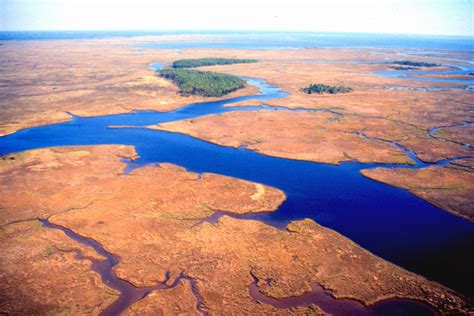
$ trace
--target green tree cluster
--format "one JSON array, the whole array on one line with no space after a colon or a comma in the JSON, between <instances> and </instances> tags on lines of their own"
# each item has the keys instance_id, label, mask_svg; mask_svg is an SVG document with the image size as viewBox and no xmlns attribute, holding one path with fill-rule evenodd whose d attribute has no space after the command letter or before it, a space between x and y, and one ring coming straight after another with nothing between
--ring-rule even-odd
<instances>
[{"instance_id":1,"label":"green tree cluster","mask_svg":"<svg viewBox=\"0 0 474 316\"><path fill-rule=\"evenodd\" d=\"M177 84L180 89L180 93L183 95L199 95L207 97L219 97L241 88L245 87L246 83L245 81L236 76L226 74L207 71L201 71L188 69L174 68L160 70L160 76L170 80Z\"/></svg>"},{"instance_id":2,"label":"green tree cluster","mask_svg":"<svg viewBox=\"0 0 474 316\"><path fill-rule=\"evenodd\" d=\"M171 68L190 68L203 66L222 65L234 64L243 63L252 63L257 62L257 60L251 59L238 59L218 58L201 58L197 59L183 59L174 61Z\"/></svg>"},{"instance_id":3,"label":"green tree cluster","mask_svg":"<svg viewBox=\"0 0 474 316\"><path fill-rule=\"evenodd\" d=\"M404 71L415 70L419 69L418 67L406 66L388 66L388 68L393 69L399 71Z\"/></svg>"},{"instance_id":4,"label":"green tree cluster","mask_svg":"<svg viewBox=\"0 0 474 316\"><path fill-rule=\"evenodd\" d=\"M352 91L354 90L350 87L342 86L333 86L322 84L311 84L307 87L302 88L302 91L308 94L315 94L313 93L322 94L327 93L332 94L343 93L347 93Z\"/></svg>"},{"instance_id":5,"label":"green tree cluster","mask_svg":"<svg viewBox=\"0 0 474 316\"><path fill-rule=\"evenodd\" d=\"M440 66L439 64L424 62L415 61L403 60L400 60L396 61L390 63L404 66L421 67L435 67Z\"/></svg>"}]
</instances>

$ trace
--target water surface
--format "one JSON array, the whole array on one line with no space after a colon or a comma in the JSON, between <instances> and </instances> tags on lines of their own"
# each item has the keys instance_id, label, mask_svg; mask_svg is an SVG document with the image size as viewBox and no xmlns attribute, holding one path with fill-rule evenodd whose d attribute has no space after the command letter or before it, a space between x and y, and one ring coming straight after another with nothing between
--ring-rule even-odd
<instances>
[{"instance_id":1,"label":"water surface","mask_svg":"<svg viewBox=\"0 0 474 316\"><path fill-rule=\"evenodd\" d=\"M259 111L260 107L234 108L223 108L224 104L254 99L264 100L275 97L283 97L285 93L255 78L249 81L261 88L262 95L239 97L221 101L198 103L174 111L162 113L145 111L126 114L87 118L74 117L70 122L22 130L8 136L0 137L0 155L30 149L54 146L111 144L134 145L140 157L129 166L133 168L157 162L167 162L176 164L195 172L210 172L262 183L282 189L288 198L275 212L235 216L247 219L256 219L279 228L284 228L289 221L310 218L325 226L335 230L376 254L407 269L418 273L471 296L474 294L470 278L474 264L472 253L474 246L474 224L452 215L418 198L407 191L376 182L362 176L359 170L378 166L377 164L343 163L339 166L265 156L243 148L237 149L215 145L186 135L138 128L132 129L124 128L112 129L107 126L128 125L142 126L198 116L205 114L239 110Z\"/></svg>"},{"instance_id":2,"label":"water surface","mask_svg":"<svg viewBox=\"0 0 474 316\"><path fill-rule=\"evenodd\" d=\"M416 35L354 33L314 32L279 32L257 31L227 31L177 30L164 31L138 30L136 31L0 31L0 41L17 40L44 40L89 39L144 36L189 35L199 35L201 38L184 41L180 39L174 41L158 42L145 44L141 47L172 49L199 48L257 49L283 49L322 48L357 48L361 47L382 48L396 48L438 50L463 50L474 51L473 37L451 36Z\"/></svg>"}]
</instances>

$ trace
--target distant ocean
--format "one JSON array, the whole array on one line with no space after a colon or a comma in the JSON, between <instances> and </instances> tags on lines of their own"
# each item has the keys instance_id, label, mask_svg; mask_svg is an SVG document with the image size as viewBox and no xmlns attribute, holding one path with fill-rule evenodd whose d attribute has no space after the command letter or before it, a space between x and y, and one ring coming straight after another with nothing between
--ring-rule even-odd
<instances>
[{"instance_id":1,"label":"distant ocean","mask_svg":"<svg viewBox=\"0 0 474 316\"><path fill-rule=\"evenodd\" d=\"M241 31L235 32L225 31L103 31L0 31L0 41L15 40L54 40L77 39L92 39L142 36L183 35L190 34L204 36L198 41L149 43L145 45L148 47L178 49L197 47L202 48L264 49L280 49L291 48L295 49L312 47L319 48L361 48L365 47L378 48L401 48L435 50L461 50L474 51L474 37L444 36L408 35L384 34L331 33L297 32L271 32Z\"/></svg>"}]
</instances>

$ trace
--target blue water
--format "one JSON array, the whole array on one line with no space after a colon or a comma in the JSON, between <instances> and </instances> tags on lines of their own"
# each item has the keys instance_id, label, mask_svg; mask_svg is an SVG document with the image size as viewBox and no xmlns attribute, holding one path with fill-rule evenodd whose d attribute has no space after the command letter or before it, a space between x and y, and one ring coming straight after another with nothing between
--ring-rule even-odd
<instances>
[{"instance_id":1,"label":"blue water","mask_svg":"<svg viewBox=\"0 0 474 316\"><path fill-rule=\"evenodd\" d=\"M358 170L377 166L376 164L344 163L339 166L270 157L241 148L237 149L219 146L181 134L137 128L109 128L109 126L141 126L199 116L204 114L246 110L255 112L260 107L224 108L224 104L254 99L263 100L285 96L284 92L257 79L248 79L250 83L260 87L262 95L239 97L221 101L198 103L174 111L163 113L144 111L127 114L87 118L74 117L70 122L22 130L8 136L0 137L0 154L4 154L42 147L76 145L117 144L134 145L140 158L128 166L134 168L157 162L170 162L199 173L210 172L263 183L283 190L288 198L275 212L238 216L247 219L256 219L282 229L291 220L310 218L341 233L372 252L388 260L469 295L474 295L471 279L474 260L471 254L474 247L474 224L448 213L416 197L407 191L373 181L362 176Z\"/></svg>"},{"instance_id":2,"label":"blue water","mask_svg":"<svg viewBox=\"0 0 474 316\"><path fill-rule=\"evenodd\" d=\"M331 33L311 32L289 32L225 31L22 31L0 31L0 41L11 40L39 40L62 39L89 39L119 37L126 37L150 35L180 35L187 34L202 35L207 37L187 42L178 41L147 44L143 47L179 49L188 48L222 48L245 49L272 49L318 47L324 48L343 47L366 47L389 48L428 49L453 50L474 50L474 42L472 37L447 36L408 35L386 34Z\"/></svg>"},{"instance_id":3,"label":"blue water","mask_svg":"<svg viewBox=\"0 0 474 316\"><path fill-rule=\"evenodd\" d=\"M343 47L348 48L366 47L379 48L401 48L424 49L457 50L474 50L472 38L464 37L431 36L383 34L332 33L319 33L313 32L297 33L275 32L271 33L253 32L238 32L236 33L223 33L221 38L216 39L211 37L188 42L174 42L145 44L144 47L177 49L192 48L219 48L242 49L284 49L291 48L295 49L304 48L339 48Z\"/></svg>"},{"instance_id":4,"label":"blue water","mask_svg":"<svg viewBox=\"0 0 474 316\"><path fill-rule=\"evenodd\" d=\"M13 40L59 40L82 39L97 39L106 38L123 37L144 36L155 35L157 36L171 34L183 34L179 32L153 31L0 31L0 40L4 41Z\"/></svg>"},{"instance_id":5,"label":"blue water","mask_svg":"<svg viewBox=\"0 0 474 316\"><path fill-rule=\"evenodd\" d=\"M463 65L456 65L444 63L440 64L440 65L453 68L452 69L443 71L435 70L432 71L428 70L389 71L378 72L374 72L374 74L380 76L388 78L399 78L406 80L427 82L444 83L449 83L462 84L467 86L463 89L472 90L474 85L474 76L471 75L472 79L463 79L441 78L419 77L413 77L419 75L442 74L440 75L464 75L469 76L469 74L474 73L474 66L470 64L465 64L470 62L470 60L465 60ZM450 90L455 90L460 88L454 88L446 87L444 88L426 88L424 89L435 90L443 89Z\"/></svg>"}]
</instances>

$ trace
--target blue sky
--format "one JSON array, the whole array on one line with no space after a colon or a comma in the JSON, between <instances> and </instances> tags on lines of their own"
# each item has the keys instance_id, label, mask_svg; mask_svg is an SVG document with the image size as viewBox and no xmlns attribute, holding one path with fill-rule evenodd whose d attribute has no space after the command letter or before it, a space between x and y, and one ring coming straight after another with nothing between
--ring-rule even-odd
<instances>
[{"instance_id":1,"label":"blue sky","mask_svg":"<svg viewBox=\"0 0 474 316\"><path fill-rule=\"evenodd\" d=\"M6 0L0 0L0 30L190 30L255 30L335 32L355 32L454 35L463 35L474 36L473 25L473 0L380 0L376 1L302 0L207 0L200 1L182 0Z\"/></svg>"}]
</instances>

